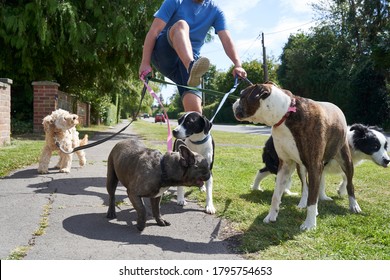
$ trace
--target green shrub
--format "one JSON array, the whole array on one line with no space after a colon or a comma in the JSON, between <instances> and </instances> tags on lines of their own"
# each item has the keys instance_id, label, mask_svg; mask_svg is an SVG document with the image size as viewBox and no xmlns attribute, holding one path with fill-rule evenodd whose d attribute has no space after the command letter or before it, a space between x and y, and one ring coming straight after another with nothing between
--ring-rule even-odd
<instances>
[{"instance_id":1,"label":"green shrub","mask_svg":"<svg viewBox=\"0 0 390 280\"><path fill-rule=\"evenodd\" d=\"M107 111L105 115L104 116L104 124L110 126L110 125L114 125L118 123L117 116L117 108L114 104L110 104L107 109Z\"/></svg>"}]
</instances>

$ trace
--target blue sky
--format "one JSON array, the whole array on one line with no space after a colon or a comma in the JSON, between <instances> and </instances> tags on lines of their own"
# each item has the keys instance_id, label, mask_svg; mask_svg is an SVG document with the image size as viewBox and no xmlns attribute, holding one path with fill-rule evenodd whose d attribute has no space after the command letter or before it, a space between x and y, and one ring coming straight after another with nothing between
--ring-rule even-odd
<instances>
[{"instance_id":1,"label":"blue sky","mask_svg":"<svg viewBox=\"0 0 390 280\"><path fill-rule=\"evenodd\" d=\"M261 33L265 33L265 43L267 55L278 59L282 52L283 47L287 41L289 36L300 31L306 31L314 24L313 20L314 14L309 4L319 0L219 0L213 0L219 3L225 13L228 22L228 26L238 52L243 62L255 59L262 59ZM201 55L209 58L212 64L216 65L217 70L226 71L232 64L224 52L221 44L217 35L215 35L214 42L203 45ZM175 92L175 86L162 89L164 100Z\"/></svg>"}]
</instances>

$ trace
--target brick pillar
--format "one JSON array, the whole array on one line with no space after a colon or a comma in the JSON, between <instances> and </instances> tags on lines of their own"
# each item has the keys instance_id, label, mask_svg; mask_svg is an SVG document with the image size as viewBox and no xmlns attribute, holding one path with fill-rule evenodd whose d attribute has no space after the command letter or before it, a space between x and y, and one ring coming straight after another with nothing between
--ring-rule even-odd
<instances>
[{"instance_id":1,"label":"brick pillar","mask_svg":"<svg viewBox=\"0 0 390 280\"><path fill-rule=\"evenodd\" d=\"M59 84L54 82L46 81L36 81L32 83L34 99L33 104L33 109L34 113L33 120L33 133L39 133L43 132L42 120L46 116L50 114L57 109L58 93Z\"/></svg>"},{"instance_id":2,"label":"brick pillar","mask_svg":"<svg viewBox=\"0 0 390 280\"><path fill-rule=\"evenodd\" d=\"M4 78L0 78L0 146L10 143L11 125L11 86L13 82L11 79Z\"/></svg>"}]
</instances>

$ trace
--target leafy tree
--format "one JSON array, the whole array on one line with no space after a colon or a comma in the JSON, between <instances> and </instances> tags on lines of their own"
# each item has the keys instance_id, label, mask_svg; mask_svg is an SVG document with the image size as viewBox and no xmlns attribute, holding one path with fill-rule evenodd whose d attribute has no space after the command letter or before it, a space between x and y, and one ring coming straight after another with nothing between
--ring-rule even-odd
<instances>
[{"instance_id":1,"label":"leafy tree","mask_svg":"<svg viewBox=\"0 0 390 280\"><path fill-rule=\"evenodd\" d=\"M279 79L283 86L289 89L296 94L318 100L330 101L341 107L350 123L358 121L369 124L385 125L390 118L389 95L389 50L389 6L389 0L323 0L313 6L318 14L319 24L307 34L302 33L290 36L289 40L285 46L281 58L282 63L278 72ZM362 86L362 81L371 85Z\"/></svg>"},{"instance_id":2,"label":"leafy tree","mask_svg":"<svg viewBox=\"0 0 390 280\"><path fill-rule=\"evenodd\" d=\"M160 6L163 0L135 0L131 1L123 0L89 0L83 1L73 0L61 1L55 0L9 1L1 0L0 5L0 71L0 76L12 78L16 89L23 91L35 80L57 80L67 91L79 96L82 100L92 102L92 106L98 106L102 95L112 95L118 93L126 82L138 80L138 69L141 58L143 41L156 9ZM31 91L27 93L31 97Z\"/></svg>"}]
</instances>

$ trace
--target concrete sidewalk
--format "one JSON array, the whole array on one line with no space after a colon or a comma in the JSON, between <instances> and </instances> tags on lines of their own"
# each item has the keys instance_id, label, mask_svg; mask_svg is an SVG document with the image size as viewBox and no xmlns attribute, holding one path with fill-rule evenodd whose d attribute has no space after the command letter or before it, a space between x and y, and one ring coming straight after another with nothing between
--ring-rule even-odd
<instances>
[{"instance_id":1,"label":"concrete sidewalk","mask_svg":"<svg viewBox=\"0 0 390 280\"><path fill-rule=\"evenodd\" d=\"M146 260L163 259L167 260L178 259L242 259L242 257L229 251L229 246L234 238L224 238L225 221L215 216L206 214L202 207L193 202L184 207L177 206L175 200L162 204L161 211L165 219L171 222L170 227L159 227L151 216L142 234L135 228L136 213L129 203L124 187L119 186L116 193L117 201L124 200L128 203L121 204L117 210L117 219L107 220L106 216L108 197L105 187L107 157L113 146L122 139L137 136L132 134L131 126L120 135L102 144L86 150L87 166L79 168L77 156L74 156L71 173L63 174L54 169L50 169L49 174L41 175L37 173L37 164L16 171L9 176L0 180L0 236L0 258L5 259L17 248L25 245L29 248L24 259L45 260L89 260L142 259ZM106 137L123 127L127 123L123 123L110 130L96 135L90 142ZM47 226L43 235L34 235L45 215L47 219ZM58 162L58 157L53 157L49 166L53 166Z\"/></svg>"}]
</instances>

